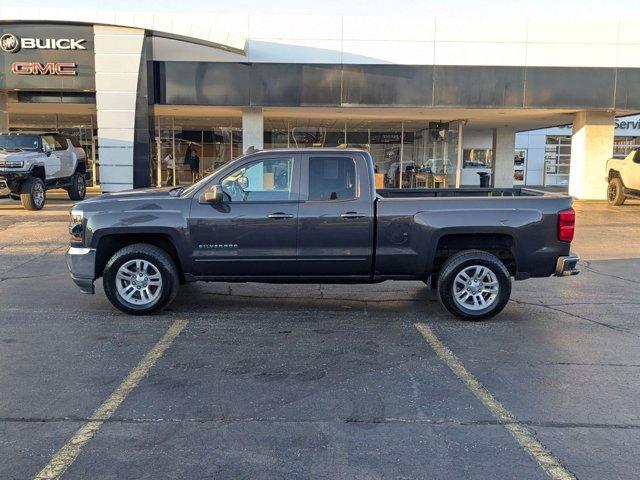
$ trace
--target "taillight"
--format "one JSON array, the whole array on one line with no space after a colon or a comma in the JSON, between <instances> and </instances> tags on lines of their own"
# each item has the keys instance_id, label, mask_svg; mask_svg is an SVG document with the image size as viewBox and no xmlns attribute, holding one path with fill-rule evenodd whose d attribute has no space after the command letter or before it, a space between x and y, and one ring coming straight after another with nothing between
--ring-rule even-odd
<instances>
[{"instance_id":1,"label":"taillight","mask_svg":"<svg viewBox=\"0 0 640 480\"><path fill-rule=\"evenodd\" d=\"M575 212L572 207L570 209L561 211L559 212L558 221L558 240L569 243L573 241L575 230Z\"/></svg>"}]
</instances>

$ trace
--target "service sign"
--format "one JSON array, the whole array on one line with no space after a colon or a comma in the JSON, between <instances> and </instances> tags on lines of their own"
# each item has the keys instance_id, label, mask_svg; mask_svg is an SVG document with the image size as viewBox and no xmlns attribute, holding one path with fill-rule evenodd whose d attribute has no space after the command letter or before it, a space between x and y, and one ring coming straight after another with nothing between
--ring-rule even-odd
<instances>
[{"instance_id":1,"label":"service sign","mask_svg":"<svg viewBox=\"0 0 640 480\"><path fill-rule=\"evenodd\" d=\"M59 25L50 24L0 24L0 89L75 91L95 91L94 68L93 28L89 26Z\"/></svg>"}]
</instances>

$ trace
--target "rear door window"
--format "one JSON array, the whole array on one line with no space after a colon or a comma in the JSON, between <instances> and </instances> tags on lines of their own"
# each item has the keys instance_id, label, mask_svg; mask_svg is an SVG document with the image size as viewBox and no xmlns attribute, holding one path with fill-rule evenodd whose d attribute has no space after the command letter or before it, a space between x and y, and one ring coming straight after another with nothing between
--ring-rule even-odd
<instances>
[{"instance_id":1,"label":"rear door window","mask_svg":"<svg viewBox=\"0 0 640 480\"><path fill-rule=\"evenodd\" d=\"M56 150L66 150L68 145L67 146L67 141L65 137L61 135L56 135L55 134L54 139L56 143Z\"/></svg>"},{"instance_id":2,"label":"rear door window","mask_svg":"<svg viewBox=\"0 0 640 480\"><path fill-rule=\"evenodd\" d=\"M54 135L43 135L42 138L43 143L49 146L51 150L66 150L66 141L61 144L59 140L60 136Z\"/></svg>"},{"instance_id":3,"label":"rear door window","mask_svg":"<svg viewBox=\"0 0 640 480\"><path fill-rule=\"evenodd\" d=\"M322 201L347 200L356 198L356 174L355 163L352 158L341 156L332 157L326 156L309 158L309 178L308 199L312 201Z\"/></svg>"}]
</instances>

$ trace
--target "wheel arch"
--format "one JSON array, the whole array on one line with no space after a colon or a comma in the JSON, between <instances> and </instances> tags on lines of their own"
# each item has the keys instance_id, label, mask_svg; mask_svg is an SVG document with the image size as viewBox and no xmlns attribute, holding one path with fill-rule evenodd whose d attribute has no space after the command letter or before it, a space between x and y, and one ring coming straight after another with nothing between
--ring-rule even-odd
<instances>
[{"instance_id":1,"label":"wheel arch","mask_svg":"<svg viewBox=\"0 0 640 480\"><path fill-rule=\"evenodd\" d=\"M608 180L609 182L613 179L618 177L624 186L624 182L620 173L620 172L614 169L610 169L608 175Z\"/></svg>"},{"instance_id":2,"label":"wheel arch","mask_svg":"<svg viewBox=\"0 0 640 480\"><path fill-rule=\"evenodd\" d=\"M87 164L86 160L83 159L78 161L73 174L77 173L86 174L87 172Z\"/></svg>"},{"instance_id":3,"label":"wheel arch","mask_svg":"<svg viewBox=\"0 0 640 480\"><path fill-rule=\"evenodd\" d=\"M37 178L41 179L44 182L46 182L46 173L44 165L34 165L31 170L31 176Z\"/></svg>"},{"instance_id":4,"label":"wheel arch","mask_svg":"<svg viewBox=\"0 0 640 480\"><path fill-rule=\"evenodd\" d=\"M438 274L442 266L450 257L464 251L471 250L478 250L492 254L502 261L512 277L516 275L517 271L516 241L514 237L507 233L468 233L452 233L446 234L440 237L437 242L432 267L432 274Z\"/></svg>"},{"instance_id":5,"label":"wheel arch","mask_svg":"<svg viewBox=\"0 0 640 480\"><path fill-rule=\"evenodd\" d=\"M129 234L109 233L101 236L98 240L96 246L95 277L98 278L102 276L108 261L117 251L127 246L140 243L153 245L165 251L173 260L178 270L178 274L181 282L185 281L183 266L174 241L170 235L165 233L135 233Z\"/></svg>"}]
</instances>

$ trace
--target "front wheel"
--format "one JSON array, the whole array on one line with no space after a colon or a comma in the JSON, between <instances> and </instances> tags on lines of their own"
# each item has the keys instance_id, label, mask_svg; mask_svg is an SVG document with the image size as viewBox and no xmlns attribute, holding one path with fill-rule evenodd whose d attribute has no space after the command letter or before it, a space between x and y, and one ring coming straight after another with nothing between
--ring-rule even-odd
<instances>
[{"instance_id":1,"label":"front wheel","mask_svg":"<svg viewBox=\"0 0 640 480\"><path fill-rule=\"evenodd\" d=\"M179 284L178 270L172 259L164 250L149 244L134 244L123 248L114 254L108 262L103 273L103 288L108 299L115 307L127 313L139 315L160 311L173 301L176 295Z\"/></svg>"},{"instance_id":2,"label":"front wheel","mask_svg":"<svg viewBox=\"0 0 640 480\"><path fill-rule=\"evenodd\" d=\"M625 202L626 198L624 192L624 185L619 177L614 177L609 181L607 195L607 199L609 204L613 206L620 206Z\"/></svg>"},{"instance_id":3,"label":"front wheel","mask_svg":"<svg viewBox=\"0 0 640 480\"><path fill-rule=\"evenodd\" d=\"M475 250L467 250L454 255L447 260L442 267L438 280L438 295L441 302L446 309L455 316L467 320L482 320L490 318L502 311L510 298L511 290L511 280L509 272L503 263L495 256L487 252Z\"/></svg>"},{"instance_id":4,"label":"front wheel","mask_svg":"<svg viewBox=\"0 0 640 480\"><path fill-rule=\"evenodd\" d=\"M20 191L20 199L23 206L26 210L40 210L43 208L46 201L46 191L44 182L39 178L33 177L26 180L22 185Z\"/></svg>"},{"instance_id":5,"label":"front wheel","mask_svg":"<svg viewBox=\"0 0 640 480\"><path fill-rule=\"evenodd\" d=\"M71 200L79 201L84 199L86 194L86 183L85 179L84 174L77 172L71 177L71 185L67 189L68 195Z\"/></svg>"}]
</instances>

